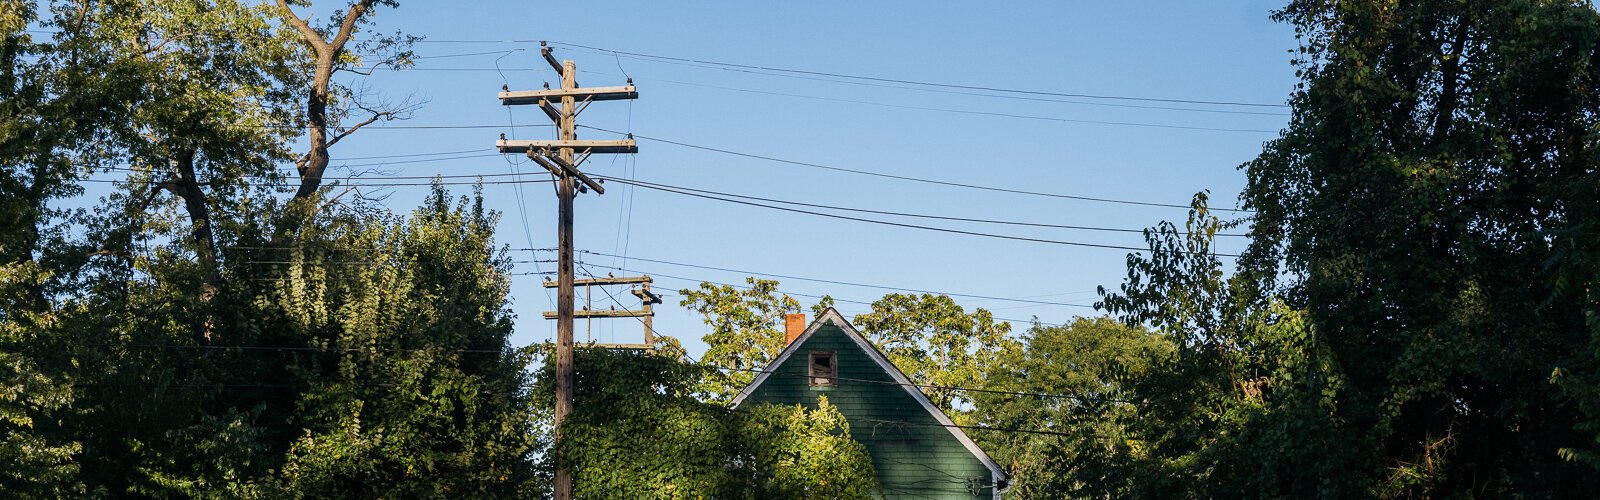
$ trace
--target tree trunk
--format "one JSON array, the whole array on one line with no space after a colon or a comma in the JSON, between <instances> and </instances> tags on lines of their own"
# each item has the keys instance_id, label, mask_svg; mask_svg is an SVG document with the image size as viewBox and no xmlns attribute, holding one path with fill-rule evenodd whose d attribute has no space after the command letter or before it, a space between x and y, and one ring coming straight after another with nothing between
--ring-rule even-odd
<instances>
[{"instance_id":1,"label":"tree trunk","mask_svg":"<svg viewBox=\"0 0 1600 500\"><path fill-rule=\"evenodd\" d=\"M218 293L220 285L220 276L215 238L208 206L195 174L195 150L187 147L178 151L174 158L178 176L168 185L172 192L183 200L191 222L190 234L203 275L199 297L204 313L203 325L198 335L200 341L209 342L213 339L212 331L215 325L215 317L209 309L210 303Z\"/></svg>"}]
</instances>

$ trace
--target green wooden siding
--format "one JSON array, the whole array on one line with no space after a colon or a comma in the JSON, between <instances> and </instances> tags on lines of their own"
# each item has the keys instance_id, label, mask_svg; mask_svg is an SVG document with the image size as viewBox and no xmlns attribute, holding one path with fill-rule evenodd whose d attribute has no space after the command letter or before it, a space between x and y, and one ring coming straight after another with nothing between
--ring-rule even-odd
<instances>
[{"instance_id":1,"label":"green wooden siding","mask_svg":"<svg viewBox=\"0 0 1600 500\"><path fill-rule=\"evenodd\" d=\"M947 429L848 336L845 331L829 322L821 326L740 404L745 405L763 403L790 405L801 404L814 408L819 395L827 397L849 421L852 438L865 445L871 456L885 498L992 498L991 471ZM811 388L807 374L811 350L831 350L837 353L839 379L834 387Z\"/></svg>"}]
</instances>

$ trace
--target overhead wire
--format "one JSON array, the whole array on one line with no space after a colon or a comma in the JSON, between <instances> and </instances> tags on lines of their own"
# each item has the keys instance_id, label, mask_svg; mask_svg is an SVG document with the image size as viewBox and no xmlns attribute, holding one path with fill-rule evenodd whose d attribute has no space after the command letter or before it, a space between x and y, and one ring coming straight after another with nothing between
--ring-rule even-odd
<instances>
[{"instance_id":1,"label":"overhead wire","mask_svg":"<svg viewBox=\"0 0 1600 500\"><path fill-rule=\"evenodd\" d=\"M1042 102L1105 107L1226 114L1288 117L1290 113L1280 112L1198 108L1099 102L1041 97L1002 95L967 92L939 92L951 94ZM876 105L881 104L874 101L860 101L813 95L798 94L751 89L661 78L650 78L649 82L659 82L678 85L766 95L862 104ZM417 70L436 71L465 70L469 68L410 68ZM607 76L619 76L610 73L590 70L579 70L583 73ZM888 88L928 91L927 89L887 86ZM934 111L944 111L944 108L929 108L911 107L911 109L924 109ZM535 68L519 68L515 70L539 71Z\"/></svg>"},{"instance_id":2,"label":"overhead wire","mask_svg":"<svg viewBox=\"0 0 1600 500\"><path fill-rule=\"evenodd\" d=\"M1188 205L1103 198L1024 190L921 178L833 166L817 163L786 159L701 145L637 134L630 134L635 138L695 149L779 163L883 178L978 190L1054 198L1107 203L1157 207L1189 209L1193 207ZM630 135L626 133L582 124L578 127L619 135ZM1215 207L1210 210L1237 212L1252 212L1244 209Z\"/></svg>"},{"instance_id":3,"label":"overhead wire","mask_svg":"<svg viewBox=\"0 0 1600 500\"><path fill-rule=\"evenodd\" d=\"M529 247L534 247L531 228L529 221L526 198L522 185L515 185L514 194L526 242ZM517 180L522 180L521 165L526 162L515 161L509 156L501 155ZM511 138L515 140L516 128L514 114L511 108L507 105L506 109ZM556 303L554 298L548 289L543 289L542 291L550 307L554 308ZM496 70L500 68L499 61L514 52L523 50L519 48L512 51L506 51L494 60ZM504 86L509 86L509 80L502 71L500 75ZM542 266L535 263L535 270L543 274ZM553 174L550 183L555 181Z\"/></svg>"},{"instance_id":4,"label":"overhead wire","mask_svg":"<svg viewBox=\"0 0 1600 500\"><path fill-rule=\"evenodd\" d=\"M888 221L773 205L708 194L663 187L646 183L628 181L613 177L606 177L611 181L638 186L658 191L730 203L837 219L912 229L1006 240L1080 247L1123 250L1139 253L1159 253L1202 254L1183 250L1161 250L1148 248L999 234ZM344 186L381 188L414 186L483 185L517 185L529 183L553 183L553 180L533 179L498 181L480 180L473 182L448 182L440 180L423 183L414 182L404 183L387 182L377 183L360 183L350 182L339 184ZM136 180L80 179L81 182L124 184L153 184L159 182L155 180ZM296 183L258 183L245 183L257 187L297 187ZM1241 255L1214 251L1202 253L1214 257L1237 257ZM850 210L841 207L836 210ZM206 182L200 185L210 185Z\"/></svg>"},{"instance_id":5,"label":"overhead wire","mask_svg":"<svg viewBox=\"0 0 1600 500\"><path fill-rule=\"evenodd\" d=\"M917 293L976 299L1047 305L1093 308L1092 305L1079 304L971 294L892 286L823 279L736 269L638 257L630 257L637 261L724 272L754 276L759 276L806 281L812 282ZM618 257L614 255L586 250L578 250L578 253L607 257Z\"/></svg>"},{"instance_id":6,"label":"overhead wire","mask_svg":"<svg viewBox=\"0 0 1600 500\"><path fill-rule=\"evenodd\" d=\"M1050 399L1068 399L1080 401L1111 402L1138 404L1134 401L1116 398L1085 396L1066 394L1053 394L1019 391L1012 391L992 389L928 384L920 384L908 382L903 383L891 380L883 380L840 377L835 376L831 379L846 381L928 389L956 391L1043 398ZM758 373L799 378L810 378L807 373L783 373L768 369L715 367L719 370Z\"/></svg>"},{"instance_id":7,"label":"overhead wire","mask_svg":"<svg viewBox=\"0 0 1600 500\"><path fill-rule=\"evenodd\" d=\"M1010 93L1015 94L1114 100L1252 107L1285 108L1289 105L1281 103L1262 103L1231 101L1188 99L1176 99L1047 91L999 87L955 84L938 82L868 76L733 63L622 51L558 41L545 41L549 44L597 51L635 58L642 58L750 70L887 83L892 83L930 87Z\"/></svg>"},{"instance_id":8,"label":"overhead wire","mask_svg":"<svg viewBox=\"0 0 1600 500\"><path fill-rule=\"evenodd\" d=\"M604 180L614 180L630 187L636 185L648 188L653 187L782 204L854 212L905 217L991 224L1062 229L1143 234L1147 229L1120 228L1072 225L937 215L836 206L768 198L644 181L628 178L620 178L596 173L593 178ZM495 178L509 176L520 178L527 174L519 173L502 173L498 174L467 174L420 176L401 176L377 174L362 174L340 177L328 177L332 179L359 179L377 181L399 180ZM114 170L161 173L165 171L117 167L103 167ZM1220 237L1249 237L1244 233L1216 233ZM255 178L270 178L274 176L246 174L240 177ZM537 179L529 182L552 182L546 179ZM1178 232L1179 235L1188 235L1188 232ZM288 175L293 173L284 170L283 174ZM346 166L365 166L361 165L341 165Z\"/></svg>"},{"instance_id":9,"label":"overhead wire","mask_svg":"<svg viewBox=\"0 0 1600 500\"><path fill-rule=\"evenodd\" d=\"M1114 228L1000 220L936 215L846 207L775 199L721 192L629 179L616 179L620 182L671 189L675 189L713 195L733 197L743 199L807 207L905 217L992 224L1063 229L1143 234L1147 229ZM1213 236L1234 237L1247 237L1250 235L1233 233L1218 233ZM604 175L596 175L597 178L615 179ZM1179 235L1189 235L1186 231Z\"/></svg>"},{"instance_id":10,"label":"overhead wire","mask_svg":"<svg viewBox=\"0 0 1600 500\"><path fill-rule=\"evenodd\" d=\"M643 270L586 262L584 265L626 272L637 273L657 277L677 280L688 283L703 283L740 289L752 289L749 285L736 284L719 281L688 277ZM846 303L859 305L872 306L873 302L840 298L829 295L821 295L801 293L779 288L777 292L788 295L818 299L826 298L837 303ZM997 320L1025 324L1037 324L1041 326L1052 327L1064 326L1064 323L1048 323L1039 321L1037 317L1027 320L1013 318L993 317Z\"/></svg>"},{"instance_id":11,"label":"overhead wire","mask_svg":"<svg viewBox=\"0 0 1600 500\"><path fill-rule=\"evenodd\" d=\"M1124 126L1203 131L1252 133L1278 133L1276 129L1178 125L1174 124L1086 119L937 107L906 105L876 101L817 96L738 88L663 79L655 79L654 81L680 85L709 88L736 92L863 105L900 109L952 113L970 115L1082 124ZM1234 110L1216 110L1088 102L1054 99L1024 98L1030 100L1082 105L1213 113L1279 116L1288 116L1282 113L1268 113ZM507 71L541 71L535 68L494 69L486 68L406 68L405 71L474 72L474 71L503 73ZM582 71L593 74L610 74L591 71ZM990 96L1010 98L1015 96Z\"/></svg>"},{"instance_id":12,"label":"overhead wire","mask_svg":"<svg viewBox=\"0 0 1600 500\"><path fill-rule=\"evenodd\" d=\"M548 183L553 181L536 179L524 179L526 180L506 181L450 182L436 182L376 183L342 183L338 185L353 187L386 187L429 186L440 185L444 186L457 185L510 185L534 183ZM157 184L165 181L153 179L147 180L125 179L79 179L78 182L124 184ZM281 183L255 182L240 182L240 184L257 187L299 187L298 183L289 182ZM210 181L196 183L206 187L214 183ZM340 179L330 177L325 179L335 181Z\"/></svg>"},{"instance_id":13,"label":"overhead wire","mask_svg":"<svg viewBox=\"0 0 1600 500\"><path fill-rule=\"evenodd\" d=\"M1185 250L1163 250L1120 245L1103 244L999 234L888 221L787 207L674 189L634 182L633 185L658 191L742 205L851 221L946 233L998 239L1068 246L1122 250L1143 253L1202 254ZM1239 257L1239 254L1215 252L1206 252L1202 255L1221 257ZM612 182L631 183L610 176Z\"/></svg>"},{"instance_id":14,"label":"overhead wire","mask_svg":"<svg viewBox=\"0 0 1600 500\"><path fill-rule=\"evenodd\" d=\"M856 382L892 385L922 389L949 390L1003 395L1060 399L1070 399L1080 401L1100 401L1126 403L1136 403L1128 400L1114 398L1096 397L1088 397L1076 395L1051 394L978 388L926 384L906 383L891 381L842 377L833 377L837 380ZM805 378L806 374L786 374L771 370L720 367L712 366L717 370L750 372L784 376L789 375ZM600 288L619 308L628 308L605 287ZM592 278L598 277L586 269L587 264L580 261L574 262L584 274ZM643 324L643 319L633 318ZM973 427L977 428L994 429L985 427Z\"/></svg>"}]
</instances>

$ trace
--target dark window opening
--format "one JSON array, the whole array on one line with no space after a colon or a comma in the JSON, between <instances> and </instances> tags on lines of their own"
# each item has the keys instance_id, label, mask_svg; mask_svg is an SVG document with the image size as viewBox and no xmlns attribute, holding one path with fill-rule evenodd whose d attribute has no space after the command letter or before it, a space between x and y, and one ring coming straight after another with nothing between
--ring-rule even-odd
<instances>
[{"instance_id":1,"label":"dark window opening","mask_svg":"<svg viewBox=\"0 0 1600 500\"><path fill-rule=\"evenodd\" d=\"M837 377L836 355L834 351L815 350L810 352L809 363L809 372L810 387L830 387L835 385Z\"/></svg>"}]
</instances>

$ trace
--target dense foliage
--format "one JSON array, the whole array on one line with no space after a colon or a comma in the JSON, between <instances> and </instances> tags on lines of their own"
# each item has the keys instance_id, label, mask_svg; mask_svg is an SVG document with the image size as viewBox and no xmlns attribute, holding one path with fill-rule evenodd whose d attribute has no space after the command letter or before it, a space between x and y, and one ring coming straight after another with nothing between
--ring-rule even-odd
<instances>
[{"instance_id":1,"label":"dense foliage","mask_svg":"<svg viewBox=\"0 0 1600 500\"><path fill-rule=\"evenodd\" d=\"M526 355L509 347L508 260L493 245L494 217L469 200L454 203L440 190L410 216L392 216L354 195L282 202L275 187L300 126L306 53L274 7L249 2L116 0L104 2L4 3L0 115L0 191L0 389L0 488L9 496L51 498L67 496L244 497L513 496L539 489ZM123 178L90 210L62 210L87 199L68 200L104 172Z\"/></svg>"},{"instance_id":2,"label":"dense foliage","mask_svg":"<svg viewBox=\"0 0 1600 500\"><path fill-rule=\"evenodd\" d=\"M668 337L652 353L582 350L577 357L577 409L555 441L547 347L510 346L509 259L494 241L495 218L473 197L454 199L440 187L415 211L395 215L357 190L323 183L331 148L366 124L404 117L410 104L385 109L333 73L410 64L409 36L367 34L373 9L397 7L395 1L355 0L322 20L296 16L308 2L216 0L0 2L0 493L17 498L102 497L543 497L556 462L572 467L581 497L858 498L878 494L868 451L848 438L848 421L824 397L808 406L727 408L724 403L784 348L784 315L803 308L768 279L684 290L681 305L705 319L707 352L696 362ZM1581 497L1600 477L1600 55L1600 15L1587 3L1542 0L1294 1L1274 15L1300 35L1291 124L1244 168L1249 182L1238 221L1218 218L1202 192L1183 226L1167 223L1145 233L1151 250L1129 256L1127 281L1102 295L1103 316L1012 332L1012 325L938 295L888 294L851 321L1012 474L1011 497ZM1249 228L1249 251L1231 263L1216 251L1215 236L1232 227ZM106 188L98 201L81 196L90 185Z\"/></svg>"},{"instance_id":3,"label":"dense foliage","mask_svg":"<svg viewBox=\"0 0 1600 500\"><path fill-rule=\"evenodd\" d=\"M1256 160L1246 165L1250 183L1243 200L1255 213L1249 273L1301 313L1312 335L1306 343L1333 398L1326 423L1346 437L1351 468L1338 476L1366 493L1388 496L1502 495L1583 496L1597 478L1596 376L1600 374L1596 252L1600 217L1600 135L1600 14L1587 2L1517 0L1497 2L1293 2L1276 16L1296 26L1303 40L1299 63L1304 83L1293 97L1294 121Z\"/></svg>"},{"instance_id":4,"label":"dense foliage","mask_svg":"<svg viewBox=\"0 0 1600 500\"><path fill-rule=\"evenodd\" d=\"M1130 258L1129 280L1102 304L1125 321L1167 333L1177 342L1177 357L1134 385L1139 415L1122 419L1145 449L1119 460L1132 470L1094 494L1156 494L1164 496L1583 496L1600 475L1596 465L1596 297L1596 161L1600 17L1589 4L1545 1L1465 2L1349 2L1295 1L1275 16L1295 26L1303 41L1297 62L1303 82L1293 97L1291 125L1245 168L1250 183L1242 199L1250 214L1251 247L1229 276L1209 241L1219 223L1205 212L1202 198L1185 233L1168 226L1151 235L1152 253Z\"/></svg>"},{"instance_id":5,"label":"dense foliage","mask_svg":"<svg viewBox=\"0 0 1600 500\"><path fill-rule=\"evenodd\" d=\"M721 403L704 401L695 394L701 380L714 374L716 370L686 360L649 353L584 349L576 357L575 411L564 423L559 447L547 456L546 468L553 470L552 457L568 461L579 497L672 498L866 498L878 488L865 448L848 437L849 425L843 416L822 397L815 408L754 405L731 411ZM545 366L534 391L542 409L553 408L553 367Z\"/></svg>"}]
</instances>

